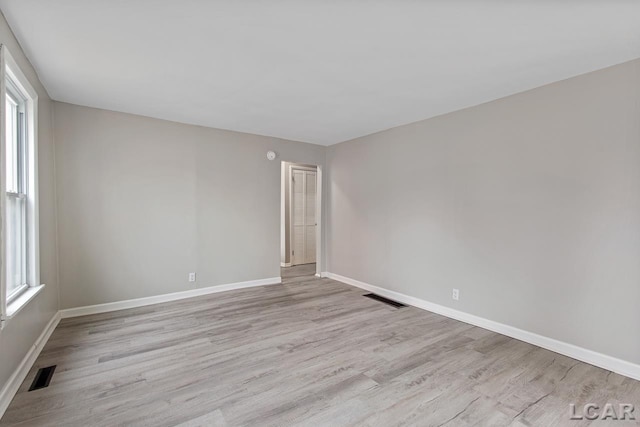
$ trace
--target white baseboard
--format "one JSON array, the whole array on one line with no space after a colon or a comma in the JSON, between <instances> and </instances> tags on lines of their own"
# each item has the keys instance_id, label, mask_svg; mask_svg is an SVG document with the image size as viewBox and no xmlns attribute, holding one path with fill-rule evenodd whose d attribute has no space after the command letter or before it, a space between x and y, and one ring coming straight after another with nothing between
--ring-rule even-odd
<instances>
[{"instance_id":1,"label":"white baseboard","mask_svg":"<svg viewBox=\"0 0 640 427\"><path fill-rule=\"evenodd\" d=\"M287 267L291 267L292 265L292 263L284 263L282 261L280 265L282 265L280 266L285 268Z\"/></svg>"},{"instance_id":2,"label":"white baseboard","mask_svg":"<svg viewBox=\"0 0 640 427\"><path fill-rule=\"evenodd\" d=\"M61 319L59 311L52 318L44 329L41 334L25 356L18 367L9 379L0 392L0 419L3 416L11 401L17 392L20 386L25 379L41 351Z\"/></svg>"},{"instance_id":3,"label":"white baseboard","mask_svg":"<svg viewBox=\"0 0 640 427\"><path fill-rule=\"evenodd\" d=\"M640 365L636 364L561 341L467 313L394 291L389 290L336 274L323 271L322 276L348 284L409 305L502 334L546 349L573 358L636 380L640 380Z\"/></svg>"},{"instance_id":4,"label":"white baseboard","mask_svg":"<svg viewBox=\"0 0 640 427\"><path fill-rule=\"evenodd\" d=\"M277 284L281 284L281 277L272 277L274 278L261 279L214 286L154 296L88 306L60 310L61 319L114 311L145 306L215 293L246 288Z\"/></svg>"}]
</instances>

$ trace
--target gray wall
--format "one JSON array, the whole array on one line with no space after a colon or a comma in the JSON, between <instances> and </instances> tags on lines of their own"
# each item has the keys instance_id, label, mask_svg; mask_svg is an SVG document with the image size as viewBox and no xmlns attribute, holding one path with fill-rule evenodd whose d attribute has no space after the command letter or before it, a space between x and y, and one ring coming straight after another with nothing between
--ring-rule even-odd
<instances>
[{"instance_id":1,"label":"gray wall","mask_svg":"<svg viewBox=\"0 0 640 427\"><path fill-rule=\"evenodd\" d=\"M31 65L23 53L2 15L0 15L0 43L7 46L21 69L38 93L39 175L40 215L40 257L41 281L47 285L44 290L12 319L8 321L6 326L0 333L0 388L3 387L42 332L44 328L58 310L58 289L56 259L55 173L53 136L52 127L52 112L53 104Z\"/></svg>"},{"instance_id":2,"label":"gray wall","mask_svg":"<svg viewBox=\"0 0 640 427\"><path fill-rule=\"evenodd\" d=\"M55 102L55 126L58 198L59 256L61 309L131 299L229 283L280 276L280 193L282 160L324 165L326 149L321 146L189 125ZM275 161L268 161L265 154L271 149L280 155ZM197 283L188 283L188 272L197 272Z\"/></svg>"},{"instance_id":3,"label":"gray wall","mask_svg":"<svg viewBox=\"0 0 640 427\"><path fill-rule=\"evenodd\" d=\"M327 267L329 271L640 364L640 341L637 336L640 319L640 59L475 107L332 146L327 153L329 184ZM452 288L460 288L461 301L452 301Z\"/></svg>"}]
</instances>

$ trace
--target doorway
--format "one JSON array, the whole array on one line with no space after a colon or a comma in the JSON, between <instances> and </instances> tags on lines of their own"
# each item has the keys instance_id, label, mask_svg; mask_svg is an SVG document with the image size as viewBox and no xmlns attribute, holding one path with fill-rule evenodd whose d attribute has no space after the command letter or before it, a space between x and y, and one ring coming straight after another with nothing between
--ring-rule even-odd
<instances>
[{"instance_id":1,"label":"doorway","mask_svg":"<svg viewBox=\"0 0 640 427\"><path fill-rule=\"evenodd\" d=\"M291 266L316 263L316 216L315 203L317 191L317 173L315 169L309 169L295 166L291 166L290 217L290 232Z\"/></svg>"},{"instance_id":2,"label":"doorway","mask_svg":"<svg viewBox=\"0 0 640 427\"><path fill-rule=\"evenodd\" d=\"M319 275L320 265L319 261L321 242L320 226L321 208L321 171L319 166L287 162L282 162L281 229L281 277Z\"/></svg>"}]
</instances>

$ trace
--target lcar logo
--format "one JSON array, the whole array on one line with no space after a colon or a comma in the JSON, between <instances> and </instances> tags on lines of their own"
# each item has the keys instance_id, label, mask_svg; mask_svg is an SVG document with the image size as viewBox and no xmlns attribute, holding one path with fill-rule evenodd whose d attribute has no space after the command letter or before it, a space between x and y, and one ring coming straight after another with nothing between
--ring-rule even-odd
<instances>
[{"instance_id":1,"label":"lcar logo","mask_svg":"<svg viewBox=\"0 0 640 427\"><path fill-rule=\"evenodd\" d=\"M569 404L570 410L570 420L598 420L636 420L634 413L634 404L622 403L616 405L609 403L606 404L601 408L598 404L590 403L585 404L581 410L576 408L576 404Z\"/></svg>"}]
</instances>

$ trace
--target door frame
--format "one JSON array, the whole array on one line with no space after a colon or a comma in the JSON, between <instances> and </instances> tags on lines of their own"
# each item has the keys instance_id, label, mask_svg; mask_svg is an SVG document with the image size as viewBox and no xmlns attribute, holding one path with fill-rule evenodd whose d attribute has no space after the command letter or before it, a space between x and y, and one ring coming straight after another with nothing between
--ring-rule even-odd
<instances>
[{"instance_id":1,"label":"door frame","mask_svg":"<svg viewBox=\"0 0 640 427\"><path fill-rule=\"evenodd\" d=\"M293 205L294 207L293 198L293 171L298 170L312 172L316 172L316 210L315 214L316 230L316 266L318 263L318 232L317 228L319 223L318 218L318 211L317 207L318 195L318 171L317 167L301 165L289 164L289 180L290 178L289 187L289 244L290 254L289 252L291 266L300 265L304 264L294 264L293 246L294 236Z\"/></svg>"},{"instance_id":2,"label":"door frame","mask_svg":"<svg viewBox=\"0 0 640 427\"><path fill-rule=\"evenodd\" d=\"M322 202L323 196L322 187L323 189L323 173L322 166L305 163L299 163L283 160L281 163L281 256L286 245L285 226L286 222L285 217L286 202L285 197L285 184L286 168L288 168L289 176L289 189L288 193L289 201L289 241L290 245L289 250L289 264L285 264L281 263L281 267L288 267L292 265L292 257L291 253L292 249L292 229L293 221L291 221L292 215L292 200L291 169L298 169L316 171L316 272L315 276L320 277L324 260L322 234L323 217L322 216L323 206Z\"/></svg>"}]
</instances>

